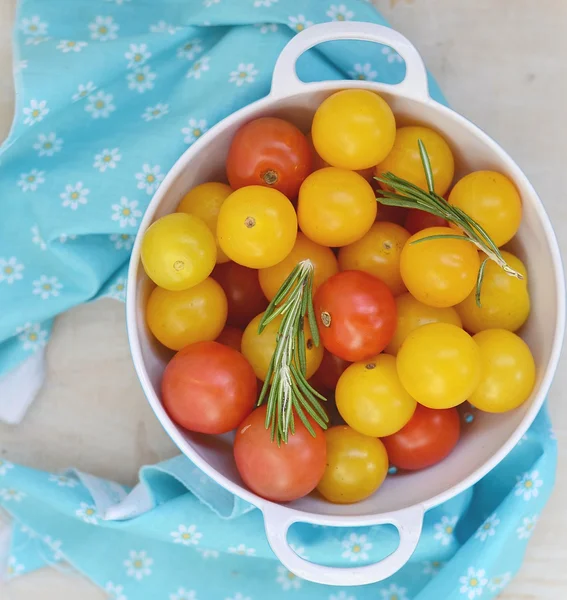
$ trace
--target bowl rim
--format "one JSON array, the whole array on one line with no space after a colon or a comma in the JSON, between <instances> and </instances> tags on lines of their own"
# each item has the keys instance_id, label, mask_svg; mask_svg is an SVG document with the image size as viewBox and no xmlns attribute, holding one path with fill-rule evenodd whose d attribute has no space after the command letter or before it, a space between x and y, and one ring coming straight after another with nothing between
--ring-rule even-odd
<instances>
[{"instance_id":1,"label":"bowl rim","mask_svg":"<svg viewBox=\"0 0 567 600\"><path fill-rule=\"evenodd\" d=\"M565 284L561 255L553 228L540 198L523 171L505 150L482 129L454 110L430 98L423 100L397 90L395 86L378 82L333 80L306 84L300 90L286 96L267 96L244 107L222 119L206 132L178 158L167 174L148 206L136 235L128 270L126 306L127 335L134 366L146 398L164 429L180 450L200 469L230 492L261 509L273 506L295 515L298 521L323 525L350 526L372 525L394 511L363 516L319 514L269 501L255 494L243 486L236 484L214 468L193 449L164 410L160 400L154 390L144 363L137 326L137 278L141 266L140 252L143 235L154 219L156 210L179 174L191 161L218 133L238 121L244 121L262 110L275 106L280 102L319 92L332 92L344 89L367 89L403 99L432 108L462 127L468 129L507 163L514 183L522 182L523 187L529 191L530 201L545 232L555 278L557 315L551 353L533 403L513 433L491 458L455 485L438 494L403 509L408 510L418 507L428 510L450 499L475 484L506 457L531 425L542 407L552 382L560 358L565 328Z\"/></svg>"}]
</instances>

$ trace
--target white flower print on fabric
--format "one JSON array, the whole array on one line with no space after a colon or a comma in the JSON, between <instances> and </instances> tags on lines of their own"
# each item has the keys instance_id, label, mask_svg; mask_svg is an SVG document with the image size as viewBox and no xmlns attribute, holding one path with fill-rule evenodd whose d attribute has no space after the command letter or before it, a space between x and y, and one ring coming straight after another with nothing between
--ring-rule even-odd
<instances>
[{"instance_id":1,"label":"white flower print on fabric","mask_svg":"<svg viewBox=\"0 0 567 600\"><path fill-rule=\"evenodd\" d=\"M151 575L152 571L150 567L153 565L153 559L147 556L147 551L141 551L137 552L132 550L129 554L129 558L125 560L123 564L126 568L127 575L134 578L139 581L145 577Z\"/></svg>"},{"instance_id":2,"label":"white flower print on fabric","mask_svg":"<svg viewBox=\"0 0 567 600\"><path fill-rule=\"evenodd\" d=\"M26 493L10 488L2 488L0 491L0 498L7 502L10 501L17 502L21 502L22 499L26 497Z\"/></svg>"},{"instance_id":3,"label":"white flower print on fabric","mask_svg":"<svg viewBox=\"0 0 567 600\"><path fill-rule=\"evenodd\" d=\"M35 15L30 18L25 18L21 20L19 27L22 32L26 35L33 36L42 36L47 34L48 23L42 22L40 16Z\"/></svg>"},{"instance_id":4,"label":"white flower print on fabric","mask_svg":"<svg viewBox=\"0 0 567 600\"><path fill-rule=\"evenodd\" d=\"M148 122L155 119L158 119L165 115L169 113L169 105L164 103L159 103L151 107L147 107L145 111L142 115L143 119Z\"/></svg>"},{"instance_id":5,"label":"white flower print on fabric","mask_svg":"<svg viewBox=\"0 0 567 600\"><path fill-rule=\"evenodd\" d=\"M188 127L181 128L181 132L184 136L184 142L188 144L192 144L208 129L207 125L207 121L204 119L200 119L190 118L188 121Z\"/></svg>"},{"instance_id":6,"label":"white flower print on fabric","mask_svg":"<svg viewBox=\"0 0 567 600\"><path fill-rule=\"evenodd\" d=\"M553 428L551 426L548 431L548 435L550 440L555 441L557 440L557 437L555 432Z\"/></svg>"},{"instance_id":7,"label":"white flower print on fabric","mask_svg":"<svg viewBox=\"0 0 567 600\"><path fill-rule=\"evenodd\" d=\"M353 79L358 80L374 81L377 76L377 71L373 70L371 63L360 64L358 63L353 65L353 70L348 72L349 76Z\"/></svg>"},{"instance_id":8,"label":"white flower print on fabric","mask_svg":"<svg viewBox=\"0 0 567 600\"><path fill-rule=\"evenodd\" d=\"M383 600L408 600L407 595L407 588L400 587L395 584L391 584L387 589L380 590L381 598Z\"/></svg>"},{"instance_id":9,"label":"white flower print on fabric","mask_svg":"<svg viewBox=\"0 0 567 600\"><path fill-rule=\"evenodd\" d=\"M28 67L28 61L27 59L23 59L15 62L13 69L15 74L20 73L20 72Z\"/></svg>"},{"instance_id":10,"label":"white flower print on fabric","mask_svg":"<svg viewBox=\"0 0 567 600\"><path fill-rule=\"evenodd\" d=\"M197 549L197 551L201 554L204 559L212 558L215 559L219 557L219 552L215 550L207 549Z\"/></svg>"},{"instance_id":11,"label":"white flower print on fabric","mask_svg":"<svg viewBox=\"0 0 567 600\"><path fill-rule=\"evenodd\" d=\"M176 593L174 593L169 596L170 600L197 600L196 593L194 590L185 590L185 588L179 588Z\"/></svg>"},{"instance_id":12,"label":"white flower print on fabric","mask_svg":"<svg viewBox=\"0 0 567 600\"><path fill-rule=\"evenodd\" d=\"M80 502L80 508L75 511L75 515L80 518L86 523L97 525L98 521L96 507L93 505L88 504L84 502Z\"/></svg>"},{"instance_id":13,"label":"white flower print on fabric","mask_svg":"<svg viewBox=\"0 0 567 600\"><path fill-rule=\"evenodd\" d=\"M519 540L526 540L530 538L534 530L540 516L536 514L531 517L524 517L522 520L522 525L516 529L516 531Z\"/></svg>"},{"instance_id":14,"label":"white flower print on fabric","mask_svg":"<svg viewBox=\"0 0 567 600\"><path fill-rule=\"evenodd\" d=\"M509 571L505 573L491 578L487 586L490 591L495 592L499 591L505 588L511 580L512 575Z\"/></svg>"},{"instance_id":15,"label":"white flower print on fabric","mask_svg":"<svg viewBox=\"0 0 567 600\"><path fill-rule=\"evenodd\" d=\"M96 90L96 87L92 81L90 81L85 84L79 84L77 91L72 97L72 101L77 101L86 97L90 94Z\"/></svg>"},{"instance_id":16,"label":"white flower print on fabric","mask_svg":"<svg viewBox=\"0 0 567 600\"><path fill-rule=\"evenodd\" d=\"M434 528L436 532L433 539L439 540L442 546L448 546L454 538L454 530L458 520L458 517L453 517L443 516L439 523L434 524Z\"/></svg>"},{"instance_id":17,"label":"white flower print on fabric","mask_svg":"<svg viewBox=\"0 0 567 600\"><path fill-rule=\"evenodd\" d=\"M75 53L79 52L88 45L87 42L70 40L61 40L56 48L64 53L75 52Z\"/></svg>"},{"instance_id":18,"label":"white flower print on fabric","mask_svg":"<svg viewBox=\"0 0 567 600\"><path fill-rule=\"evenodd\" d=\"M127 597L123 593L123 589L124 589L122 585L117 585L110 581L105 585L104 591L114 600L127 600Z\"/></svg>"},{"instance_id":19,"label":"white flower print on fabric","mask_svg":"<svg viewBox=\"0 0 567 600\"><path fill-rule=\"evenodd\" d=\"M254 7L258 8L263 7L269 7L278 2L278 0L254 0Z\"/></svg>"},{"instance_id":20,"label":"white flower print on fabric","mask_svg":"<svg viewBox=\"0 0 567 600\"><path fill-rule=\"evenodd\" d=\"M243 556L254 556L256 553L256 549L247 547L243 544L239 544L238 546L228 548L229 553L238 555Z\"/></svg>"},{"instance_id":21,"label":"white flower print on fabric","mask_svg":"<svg viewBox=\"0 0 567 600\"><path fill-rule=\"evenodd\" d=\"M281 585L282 589L286 591L293 589L299 589L301 586L301 579L282 565L277 567L277 573L276 582Z\"/></svg>"},{"instance_id":22,"label":"white flower print on fabric","mask_svg":"<svg viewBox=\"0 0 567 600\"><path fill-rule=\"evenodd\" d=\"M351 20L354 16L354 12L348 9L343 3L339 5L331 5L326 13L326 15L335 21L346 21Z\"/></svg>"},{"instance_id":23,"label":"white flower print on fabric","mask_svg":"<svg viewBox=\"0 0 567 600\"><path fill-rule=\"evenodd\" d=\"M112 103L113 99L113 95L105 93L105 92L101 90L89 96L88 101L85 105L85 110L90 113L93 118L108 118L115 109L115 107Z\"/></svg>"},{"instance_id":24,"label":"white flower print on fabric","mask_svg":"<svg viewBox=\"0 0 567 600\"><path fill-rule=\"evenodd\" d=\"M201 45L201 39L195 39L187 42L185 44L178 48L176 56L181 59L193 60L197 55L203 51L203 47Z\"/></svg>"},{"instance_id":25,"label":"white flower print on fabric","mask_svg":"<svg viewBox=\"0 0 567 600\"><path fill-rule=\"evenodd\" d=\"M18 335L18 339L21 343L24 350L30 350L34 352L44 347L47 342L47 331L42 329L40 323L33 324L28 322L15 331Z\"/></svg>"},{"instance_id":26,"label":"white flower print on fabric","mask_svg":"<svg viewBox=\"0 0 567 600\"><path fill-rule=\"evenodd\" d=\"M368 560L369 557L367 551L372 548L372 544L367 541L367 535L358 535L352 532L347 539L342 540L342 547L345 549L341 556L348 559L352 562L356 562L360 560Z\"/></svg>"},{"instance_id":27,"label":"white flower print on fabric","mask_svg":"<svg viewBox=\"0 0 567 600\"><path fill-rule=\"evenodd\" d=\"M259 24L255 24L254 26L258 28L259 28L261 34L265 34L278 31L278 25L274 23L263 23Z\"/></svg>"},{"instance_id":28,"label":"white flower print on fabric","mask_svg":"<svg viewBox=\"0 0 567 600\"><path fill-rule=\"evenodd\" d=\"M24 265L18 261L16 257L13 256L8 258L0 258L0 283L5 283L11 286L15 281L23 279L22 271L25 269Z\"/></svg>"},{"instance_id":29,"label":"white flower print on fabric","mask_svg":"<svg viewBox=\"0 0 567 600\"><path fill-rule=\"evenodd\" d=\"M385 45L382 49L382 54L384 54L387 58L388 63L392 63L396 62L399 63L403 62L403 58L394 50L390 47Z\"/></svg>"},{"instance_id":30,"label":"white flower print on fabric","mask_svg":"<svg viewBox=\"0 0 567 600\"><path fill-rule=\"evenodd\" d=\"M226 600L251 600L251 598L243 595L242 593L238 592L233 596L225 599Z\"/></svg>"},{"instance_id":31,"label":"white flower print on fabric","mask_svg":"<svg viewBox=\"0 0 567 600\"><path fill-rule=\"evenodd\" d=\"M67 184L64 192L59 195L62 200L62 207L68 207L72 210L76 210L81 205L87 204L88 200L87 197L91 190L83 187L83 182L77 182L75 185Z\"/></svg>"},{"instance_id":32,"label":"white flower print on fabric","mask_svg":"<svg viewBox=\"0 0 567 600\"><path fill-rule=\"evenodd\" d=\"M74 240L78 237L77 236L73 234L69 234L63 233L58 237L58 241L62 244L63 244L70 240Z\"/></svg>"},{"instance_id":33,"label":"white flower print on fabric","mask_svg":"<svg viewBox=\"0 0 567 600\"><path fill-rule=\"evenodd\" d=\"M119 25L115 23L113 17L109 16L107 17L97 16L94 21L87 26L91 32L91 38L102 42L117 39L117 32L119 29Z\"/></svg>"},{"instance_id":34,"label":"white flower print on fabric","mask_svg":"<svg viewBox=\"0 0 567 600\"><path fill-rule=\"evenodd\" d=\"M106 2L110 2L114 3L118 5L122 5L124 3L132 1L130 0L105 0Z\"/></svg>"},{"instance_id":35,"label":"white flower print on fabric","mask_svg":"<svg viewBox=\"0 0 567 600\"><path fill-rule=\"evenodd\" d=\"M258 75L258 70L255 68L253 63L240 63L235 70L230 73L229 82L234 83L239 87L246 83L253 83L255 80L255 76Z\"/></svg>"},{"instance_id":36,"label":"white flower print on fabric","mask_svg":"<svg viewBox=\"0 0 567 600\"><path fill-rule=\"evenodd\" d=\"M62 544L61 540L53 540L50 535L43 538L43 542L49 547L52 552L52 556L53 560L58 561L63 559L64 555L61 549Z\"/></svg>"},{"instance_id":37,"label":"white flower print on fabric","mask_svg":"<svg viewBox=\"0 0 567 600\"><path fill-rule=\"evenodd\" d=\"M29 173L25 173L21 174L17 184L22 190L24 193L29 191L36 192L38 185L39 185L45 182L44 176L46 172L42 171L38 171L37 169L32 169Z\"/></svg>"},{"instance_id":38,"label":"white flower print on fabric","mask_svg":"<svg viewBox=\"0 0 567 600\"><path fill-rule=\"evenodd\" d=\"M149 29L150 33L165 33L173 35L180 30L180 28L169 24L162 20L160 20L157 24L151 25Z\"/></svg>"},{"instance_id":39,"label":"white flower print on fabric","mask_svg":"<svg viewBox=\"0 0 567 600\"><path fill-rule=\"evenodd\" d=\"M518 482L515 488L515 496L522 496L525 501L529 501L533 498L537 498L539 495L539 488L543 485L543 481L539 477L539 472L536 470L524 473L522 477L518 477Z\"/></svg>"},{"instance_id":40,"label":"white flower print on fabric","mask_svg":"<svg viewBox=\"0 0 567 600\"><path fill-rule=\"evenodd\" d=\"M33 243L39 246L40 250L44 251L47 247L47 245L43 239L39 230L39 226L35 225L31 227L32 239L32 243Z\"/></svg>"},{"instance_id":41,"label":"white flower print on fabric","mask_svg":"<svg viewBox=\"0 0 567 600\"><path fill-rule=\"evenodd\" d=\"M309 27L313 25L313 22L306 19L306 18L302 13L296 16L292 16L288 17L288 22L291 28L298 32L300 32Z\"/></svg>"},{"instance_id":42,"label":"white flower print on fabric","mask_svg":"<svg viewBox=\"0 0 567 600\"><path fill-rule=\"evenodd\" d=\"M73 488L77 486L78 482L77 480L64 475L60 475L54 474L55 475L50 475L48 481L54 483L59 487L66 487Z\"/></svg>"},{"instance_id":43,"label":"white flower print on fabric","mask_svg":"<svg viewBox=\"0 0 567 600\"><path fill-rule=\"evenodd\" d=\"M50 157L61 150L63 144L63 140L57 137L55 131L47 134L39 134L36 142L33 146L33 149L37 151L39 157L45 156Z\"/></svg>"},{"instance_id":44,"label":"white flower print on fabric","mask_svg":"<svg viewBox=\"0 0 567 600\"><path fill-rule=\"evenodd\" d=\"M187 546L194 545L198 545L202 535L197 529L196 525L193 524L189 526L179 525L178 530L170 533L175 543L182 544Z\"/></svg>"},{"instance_id":45,"label":"white flower print on fabric","mask_svg":"<svg viewBox=\"0 0 567 600\"><path fill-rule=\"evenodd\" d=\"M8 559L6 570L6 575L7 579L12 579L22 574L25 568L22 564L18 563L16 557L12 555Z\"/></svg>"},{"instance_id":46,"label":"white flower print on fabric","mask_svg":"<svg viewBox=\"0 0 567 600\"><path fill-rule=\"evenodd\" d=\"M131 68L143 65L152 55L151 52L148 51L147 44L144 43L140 44L130 44L129 49L125 54L125 58L129 61L126 68Z\"/></svg>"},{"instance_id":47,"label":"white flower print on fabric","mask_svg":"<svg viewBox=\"0 0 567 600\"><path fill-rule=\"evenodd\" d=\"M31 99L29 107L23 107L23 113L25 116L23 123L26 125L32 125L43 120L43 119L49 112L49 108L47 108L47 101L43 100Z\"/></svg>"},{"instance_id":48,"label":"white flower print on fabric","mask_svg":"<svg viewBox=\"0 0 567 600\"><path fill-rule=\"evenodd\" d=\"M289 545L295 553L302 558L308 560L309 558L306 553L305 548L302 546L297 546L293 543Z\"/></svg>"},{"instance_id":49,"label":"white flower print on fabric","mask_svg":"<svg viewBox=\"0 0 567 600\"><path fill-rule=\"evenodd\" d=\"M27 526L23 524L20 528L20 532L27 535L29 538L34 539L37 537L37 534L31 529Z\"/></svg>"},{"instance_id":50,"label":"white flower print on fabric","mask_svg":"<svg viewBox=\"0 0 567 600\"><path fill-rule=\"evenodd\" d=\"M111 149L103 149L100 153L95 155L94 160L93 167L98 170L102 173L108 169L112 169L116 168L118 162L121 160L122 156L120 153L119 148L115 148Z\"/></svg>"},{"instance_id":51,"label":"white flower print on fabric","mask_svg":"<svg viewBox=\"0 0 567 600\"><path fill-rule=\"evenodd\" d=\"M488 582L488 580L485 576L485 570L481 569L475 570L475 567L469 567L466 575L460 577L459 582L461 585L460 594L465 595L469 600L473 600L477 597L482 595L484 588Z\"/></svg>"},{"instance_id":52,"label":"white flower print on fabric","mask_svg":"<svg viewBox=\"0 0 567 600\"><path fill-rule=\"evenodd\" d=\"M108 296L113 298L124 302L126 298L126 280L124 277L120 277L116 282L116 283L112 285L108 292Z\"/></svg>"},{"instance_id":53,"label":"white flower print on fabric","mask_svg":"<svg viewBox=\"0 0 567 600\"><path fill-rule=\"evenodd\" d=\"M351 595L344 591L341 591L335 594L331 594L329 597L329 600L356 600L355 596Z\"/></svg>"},{"instance_id":54,"label":"white flower print on fabric","mask_svg":"<svg viewBox=\"0 0 567 600\"><path fill-rule=\"evenodd\" d=\"M39 295L42 300L46 300L52 297L58 297L63 286L55 276L49 277L42 274L38 280L33 281L33 295Z\"/></svg>"},{"instance_id":55,"label":"white flower print on fabric","mask_svg":"<svg viewBox=\"0 0 567 600\"><path fill-rule=\"evenodd\" d=\"M162 168L158 165L151 166L145 163L142 167L142 172L136 173L135 176L138 182L136 187L141 190L145 190L148 195L152 195L157 189L164 178L164 174L160 172Z\"/></svg>"},{"instance_id":56,"label":"white flower print on fabric","mask_svg":"<svg viewBox=\"0 0 567 600\"><path fill-rule=\"evenodd\" d=\"M154 83L153 83L157 76L156 72L152 72L149 66L145 65L137 68L132 72L128 74L126 78L128 82L129 89L134 90L140 93L143 93L154 88Z\"/></svg>"},{"instance_id":57,"label":"white flower print on fabric","mask_svg":"<svg viewBox=\"0 0 567 600\"><path fill-rule=\"evenodd\" d=\"M10 462L4 459L0 459L0 476L5 476L9 470L13 469L14 465Z\"/></svg>"},{"instance_id":58,"label":"white flower print on fabric","mask_svg":"<svg viewBox=\"0 0 567 600\"><path fill-rule=\"evenodd\" d=\"M210 67L209 64L210 58L205 56L194 62L190 69L189 69L185 77L189 78L200 79L203 72L209 71Z\"/></svg>"},{"instance_id":59,"label":"white flower print on fabric","mask_svg":"<svg viewBox=\"0 0 567 600\"><path fill-rule=\"evenodd\" d=\"M441 561L427 561L423 563L423 568L422 573L426 575L434 576L438 574L445 564Z\"/></svg>"},{"instance_id":60,"label":"white flower print on fabric","mask_svg":"<svg viewBox=\"0 0 567 600\"><path fill-rule=\"evenodd\" d=\"M207 7L208 8L216 4L220 3L221 0L203 0L203 6Z\"/></svg>"},{"instance_id":61,"label":"white flower print on fabric","mask_svg":"<svg viewBox=\"0 0 567 600\"><path fill-rule=\"evenodd\" d=\"M132 249L135 237L127 234L112 234L109 239L114 245L115 249L120 250L126 250L128 251Z\"/></svg>"},{"instance_id":62,"label":"white flower print on fabric","mask_svg":"<svg viewBox=\"0 0 567 600\"><path fill-rule=\"evenodd\" d=\"M138 201L134 200L130 201L125 197L121 197L119 204L115 204L111 207L113 211L112 220L115 221L119 221L120 228L129 227L136 227L138 220L142 215L142 213L138 208Z\"/></svg>"},{"instance_id":63,"label":"white flower print on fabric","mask_svg":"<svg viewBox=\"0 0 567 600\"><path fill-rule=\"evenodd\" d=\"M496 532L496 527L500 524L500 520L496 517L496 512L488 517L476 532L474 537L482 542L486 541L490 537L494 536Z\"/></svg>"},{"instance_id":64,"label":"white flower print on fabric","mask_svg":"<svg viewBox=\"0 0 567 600\"><path fill-rule=\"evenodd\" d=\"M49 41L53 38L45 36L44 36L39 36L35 37L30 37L26 38L25 43L27 45L38 45Z\"/></svg>"}]
</instances>

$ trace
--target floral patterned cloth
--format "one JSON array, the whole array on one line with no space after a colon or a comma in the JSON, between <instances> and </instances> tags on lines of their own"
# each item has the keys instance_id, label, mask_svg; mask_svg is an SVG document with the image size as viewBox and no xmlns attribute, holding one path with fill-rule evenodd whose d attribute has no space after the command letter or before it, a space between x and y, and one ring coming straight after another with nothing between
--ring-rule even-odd
<instances>
[{"instance_id":1,"label":"floral patterned cloth","mask_svg":"<svg viewBox=\"0 0 567 600\"><path fill-rule=\"evenodd\" d=\"M104 295L124 300L127 261L136 229L150 199L176 158L212 125L235 110L268 93L274 60L294 33L321 21L352 19L383 22L371 5L361 0L143 0L23 0L18 8L16 46L17 108L12 130L0 153L0 200L3 210L0 231L0 402L17 403L25 380L37 375L54 316L74 305ZM522 441L504 461L473 488L428 513L419 546L409 563L389 581L361 588L337 589L301 581L277 562L266 541L260 513L213 482L182 457L140 470L140 483L133 491L83 473L47 474L0 460L0 505L13 516L13 533L4 572L10 578L63 559L119 600L262 600L294 597L315 600L420 600L492 598L507 584L520 565L524 549L553 486L557 450L545 409ZM339 566L370 564L396 548L397 535L391 526L339 530L298 525L289 533L296 552L318 563ZM304 55L297 67L303 80L351 78L399 82L406 68L398 55L389 48L357 42L334 42ZM444 101L432 80L432 96Z\"/></svg>"}]
</instances>

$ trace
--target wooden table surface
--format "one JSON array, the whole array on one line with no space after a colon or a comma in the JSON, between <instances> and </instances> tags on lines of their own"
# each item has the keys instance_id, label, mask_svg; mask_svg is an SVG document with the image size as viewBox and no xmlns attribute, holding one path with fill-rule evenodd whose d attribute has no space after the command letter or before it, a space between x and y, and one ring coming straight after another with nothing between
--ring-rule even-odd
<instances>
[{"instance_id":1,"label":"wooden table surface","mask_svg":"<svg viewBox=\"0 0 567 600\"><path fill-rule=\"evenodd\" d=\"M563 185L567 159L567 2L554 0L374 0L378 7L394 26L414 41L454 108L482 127L511 153L540 192L554 223L564 253L567 248L567 202ZM123 306L109 300L73 309L57 320L47 354L48 374L46 385L20 427L0 426L0 456L8 456L14 461L49 470L69 466L69 456L79 469L132 484L139 466L171 457L177 452L150 411L137 382L127 346ZM559 443L560 460L556 489L532 539L522 571L501 597L505 600L556 600L567 597L567 515L564 499L567 494L567 404L560 395L567 386L567 364L563 358L550 398L550 405ZM0 585L1 600L101 600L105 594L78 575L63 574L49 568ZM10 62L10 36L16 0L0 0L0 140L8 133L13 107Z\"/></svg>"}]
</instances>

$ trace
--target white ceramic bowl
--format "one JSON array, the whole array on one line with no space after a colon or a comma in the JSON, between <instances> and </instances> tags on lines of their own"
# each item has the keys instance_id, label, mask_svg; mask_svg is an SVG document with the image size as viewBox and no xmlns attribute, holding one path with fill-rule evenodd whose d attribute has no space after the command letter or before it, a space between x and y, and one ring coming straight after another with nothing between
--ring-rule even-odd
<instances>
[{"instance_id":1,"label":"white ceramic bowl","mask_svg":"<svg viewBox=\"0 0 567 600\"><path fill-rule=\"evenodd\" d=\"M414 551L420 536L425 511L451 498L475 483L505 457L529 427L543 403L557 365L564 332L565 307L563 274L559 251L551 225L539 198L520 168L494 140L462 116L432 100L429 96L426 71L420 56L407 39L389 28L367 23L339 22L313 26L293 38L281 53L275 67L270 95L240 110L217 124L184 153L167 175L147 210L134 246L128 279L127 324L134 363L144 391L158 419L182 452L201 469L225 488L258 507L263 513L268 541L279 560L298 576L315 582L333 585L360 585L383 580L394 573L406 563ZM514 249L528 267L532 313L521 333L533 352L537 367L537 381L530 399L516 410L503 415L479 414L472 425L468 427L455 451L440 464L424 471L389 478L376 494L361 503L343 506L331 504L315 496L309 496L286 505L269 502L252 493L243 485L233 461L231 435L207 437L187 432L177 427L166 414L160 401L160 385L163 369L171 355L154 340L145 323L145 305L151 287L140 263L140 247L145 230L156 219L175 210L182 196L196 184L224 178L224 164L232 137L240 126L254 118L269 115L283 116L307 131L316 107L333 92L347 88L364 88L379 92L391 106L399 122L419 122L433 127L448 140L455 154L459 170L456 177L477 169L492 169L504 173L514 181L522 196L524 216ZM376 564L348 569L326 567L308 562L295 554L286 541L288 527L296 522L335 526L365 526L390 523L397 527L400 537L399 547L391 555ZM407 69L404 81L395 86L363 81L330 81L305 84L296 76L295 63L301 54L319 43L338 39L352 39L378 42L391 46L405 59Z\"/></svg>"}]
</instances>

